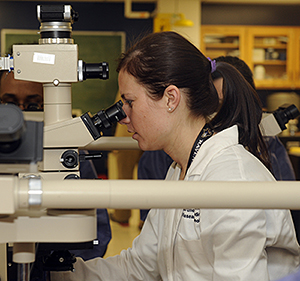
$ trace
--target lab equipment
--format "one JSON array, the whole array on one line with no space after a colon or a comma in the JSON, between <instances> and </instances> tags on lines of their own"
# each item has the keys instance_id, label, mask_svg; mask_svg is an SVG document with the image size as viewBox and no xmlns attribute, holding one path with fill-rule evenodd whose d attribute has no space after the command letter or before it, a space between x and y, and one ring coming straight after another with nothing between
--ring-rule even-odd
<instances>
[{"instance_id":1,"label":"lab equipment","mask_svg":"<svg viewBox=\"0 0 300 281\"><path fill-rule=\"evenodd\" d=\"M87 145L102 136L102 129L109 128L115 123L126 117L120 101L105 110L101 110L93 116L88 112L79 117L73 118L71 104L71 84L80 81L93 78L97 78L105 80L109 78L109 68L107 62L97 63L86 63L78 59L78 47L72 39L72 24L78 20L78 15L70 5L37 5L37 14L40 24L40 35L39 44L29 45L13 45L13 56L9 56L0 60L0 70L14 71L15 79L38 82L43 84L44 105L43 122L24 120L22 112L15 106L7 104L1 105L0 112L0 168L1 180L6 181L7 177L13 176L17 181L27 179L31 189L27 195L31 206L28 211L23 208L17 214L10 208L6 208L8 201L3 205L5 216L4 221L0 220L1 225L9 235L0 241L13 243L13 261L19 264L17 277L21 280L29 280L29 264L34 261L35 242L51 243L55 250L54 243L69 243L65 247L69 247L71 242L78 243L92 241L96 238L96 213L94 208L83 211L63 211L40 209L42 192L40 183L41 179L50 180L79 179L79 163L82 159L79 155L79 148ZM83 235L79 234L73 241L69 239L72 233L78 233L81 229L90 229ZM58 218L60 225L50 223L54 217ZM55 229L64 229L65 237L61 240L61 233ZM6 273L0 274L1 280L6 280ZM36 230L37 226L44 234L40 236ZM80 218L77 223L75 218Z\"/></svg>"},{"instance_id":2,"label":"lab equipment","mask_svg":"<svg viewBox=\"0 0 300 281\"><path fill-rule=\"evenodd\" d=\"M71 114L71 84L89 78L108 79L108 67L107 63L95 64L86 64L78 60L78 47L71 38L72 24L78 18L78 14L68 5L41 6L37 7L38 17L41 23L39 45L13 45L13 55L0 60L0 70L14 70L15 79L39 82L43 84L44 96L43 134L36 134L36 142L43 137L43 142L39 144L39 150L43 150L43 159L36 158L24 163L16 157L13 163L8 163L7 157L15 151L12 147L10 153L0 156L0 243L13 243L13 259L19 266L18 280L29 280L30 263L34 262L35 243L74 243L91 241L96 238L95 219L95 208L174 208L191 207L196 204L204 208L299 208L300 204L297 199L300 192L296 183L289 183L288 189L294 193L291 197L285 183L236 183L227 182L223 184L210 182L194 183L156 181L155 187L151 181L101 181L76 180L72 181L63 179L79 177L78 168L78 149L83 148L92 148L96 140L101 140L101 130L125 117L121 102L117 103L111 107L92 116L88 113L74 119ZM21 128L10 137L15 141L20 141L25 129ZM108 140L101 149L120 149ZM125 147L138 148L137 143L131 140ZM5 268L4 273L0 271L1 280L6 280ZM7 143L8 136L4 133L2 142ZM270 198L270 194L274 195L273 202ZM271 118L271 122L277 122L275 118ZM4 124L3 132L8 127ZM187 185L182 190L182 184ZM240 189L241 184L246 188ZM189 194L196 195L191 198ZM60 255L56 258L60 260Z\"/></svg>"}]
</instances>

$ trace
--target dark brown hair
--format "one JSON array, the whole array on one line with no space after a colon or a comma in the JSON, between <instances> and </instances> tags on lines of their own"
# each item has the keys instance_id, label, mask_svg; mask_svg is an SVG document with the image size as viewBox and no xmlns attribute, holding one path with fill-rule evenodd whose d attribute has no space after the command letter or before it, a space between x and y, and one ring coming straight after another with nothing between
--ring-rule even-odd
<instances>
[{"instance_id":1,"label":"dark brown hair","mask_svg":"<svg viewBox=\"0 0 300 281\"><path fill-rule=\"evenodd\" d=\"M238 70L253 89L252 94L254 95L254 99L250 98L250 101L247 97L247 90L246 92L246 96L243 96L244 102L252 102L252 99L256 103L258 103L258 107L256 104L253 108L259 111L251 113L258 116L255 118L251 117L255 122L251 125L255 125L256 122L260 122L261 118L261 109L262 105L261 105L259 97L257 94L252 72L247 64L241 59L237 57L229 56L221 56L214 59L217 62L224 62L229 64L233 66ZM258 140L258 144L252 140L256 138L255 133L254 135L255 130L251 129L249 133L250 134L249 143L245 140L241 140L241 144L242 143L254 154L261 159L264 164L272 171L269 152L267 154L268 147L263 138L260 130L258 132L259 136ZM239 128L240 134L248 138L248 135L240 131L249 129L240 125ZM216 70L212 75L213 79L219 78L223 76ZM220 119L224 113L224 107L222 112L219 117ZM253 149L254 145L258 145L257 150ZM252 138L251 134L254 134ZM224 98L225 93L223 93ZM243 121L239 123L244 123ZM226 88L226 84L224 87ZM242 115L240 112L240 116ZM227 80L228 83L228 77Z\"/></svg>"},{"instance_id":2,"label":"dark brown hair","mask_svg":"<svg viewBox=\"0 0 300 281\"><path fill-rule=\"evenodd\" d=\"M140 84L147 88L148 91L153 99L162 99L164 91L169 85L175 85L180 89L184 89L187 97L187 102L192 114L197 117L200 116L208 116L214 112L217 108L219 103L217 94L210 78L210 63L206 58L197 48L184 38L175 32L162 32L148 35L127 51L121 58L117 71L123 70L134 76Z\"/></svg>"},{"instance_id":3,"label":"dark brown hair","mask_svg":"<svg viewBox=\"0 0 300 281\"><path fill-rule=\"evenodd\" d=\"M221 62L217 62L217 71L223 78L223 98L222 105L218 113L211 122L216 131L220 131L229 127L235 124L238 126L239 132L239 142L264 163L267 168L271 171L271 166L267 147L261 133L259 126L262 116L262 104L256 91L252 86L236 68L225 62L219 61Z\"/></svg>"},{"instance_id":4,"label":"dark brown hair","mask_svg":"<svg viewBox=\"0 0 300 281\"><path fill-rule=\"evenodd\" d=\"M152 98L157 100L162 98L166 87L173 85L184 91L187 99L187 105L192 115L196 117L201 116L207 118L217 110L219 105L219 98L213 83L211 72L212 68L211 63L193 44L180 35L174 32L162 32L151 34L145 37L128 50L121 58L117 70L118 72L122 70L127 72L136 78L138 82L146 88ZM224 98L220 109L215 117L211 122L212 126L216 132L221 131L234 125L237 125L239 130L239 142L262 161L269 168L268 154L258 126L261 120L262 114L262 110L259 98L256 92L236 69L227 63L217 61L216 66L217 72L224 78L223 87L223 94Z\"/></svg>"}]
</instances>

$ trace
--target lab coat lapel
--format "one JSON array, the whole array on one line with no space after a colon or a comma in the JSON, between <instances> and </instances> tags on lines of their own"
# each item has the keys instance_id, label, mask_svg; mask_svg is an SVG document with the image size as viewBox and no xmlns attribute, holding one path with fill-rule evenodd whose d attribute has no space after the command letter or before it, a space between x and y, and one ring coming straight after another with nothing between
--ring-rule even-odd
<instances>
[{"instance_id":1,"label":"lab coat lapel","mask_svg":"<svg viewBox=\"0 0 300 281\"><path fill-rule=\"evenodd\" d=\"M182 213L182 209L168 209L165 213L165 221L164 232L163 236L164 242L163 244L165 248L164 255L164 256L166 263L166 267L167 271L168 281L174 281L174 248L177 231L181 217Z\"/></svg>"}]
</instances>

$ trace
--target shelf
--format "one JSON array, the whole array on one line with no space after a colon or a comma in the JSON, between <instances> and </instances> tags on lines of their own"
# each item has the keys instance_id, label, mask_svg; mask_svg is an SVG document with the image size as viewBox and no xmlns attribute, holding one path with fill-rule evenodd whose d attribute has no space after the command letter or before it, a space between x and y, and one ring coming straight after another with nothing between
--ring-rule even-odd
<instances>
[{"instance_id":1,"label":"shelf","mask_svg":"<svg viewBox=\"0 0 300 281\"><path fill-rule=\"evenodd\" d=\"M253 64L256 65L273 65L284 66L286 65L286 61L278 60L266 60L264 61L253 61Z\"/></svg>"},{"instance_id":2,"label":"shelf","mask_svg":"<svg viewBox=\"0 0 300 281\"><path fill-rule=\"evenodd\" d=\"M206 44L206 48L209 49L237 49L239 48L239 44L231 43L208 43L210 44Z\"/></svg>"},{"instance_id":3,"label":"shelf","mask_svg":"<svg viewBox=\"0 0 300 281\"><path fill-rule=\"evenodd\" d=\"M300 89L300 28L288 26L231 26L205 25L201 27L202 44L201 49L209 57L214 58L220 56L225 56L229 55L236 56L245 61L251 70L256 73L255 77L262 77L257 74L259 70L258 66L263 66L265 74L264 73L265 80L255 80L256 89L273 89L271 90L284 89L291 90Z\"/></svg>"},{"instance_id":4,"label":"shelf","mask_svg":"<svg viewBox=\"0 0 300 281\"><path fill-rule=\"evenodd\" d=\"M254 44L254 48L259 48L266 49L270 48L277 49L287 49L287 45L285 44L277 44L273 45L272 43L272 45L266 44Z\"/></svg>"},{"instance_id":5,"label":"shelf","mask_svg":"<svg viewBox=\"0 0 300 281\"><path fill-rule=\"evenodd\" d=\"M289 81L285 79L268 79L264 80L255 80L255 84L256 88L261 90L264 89L290 89L291 86Z\"/></svg>"}]
</instances>

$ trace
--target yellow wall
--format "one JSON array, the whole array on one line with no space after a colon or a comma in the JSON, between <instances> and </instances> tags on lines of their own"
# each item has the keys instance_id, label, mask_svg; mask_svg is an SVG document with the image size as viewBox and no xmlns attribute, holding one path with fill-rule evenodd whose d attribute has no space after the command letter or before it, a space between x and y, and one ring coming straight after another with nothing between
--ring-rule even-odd
<instances>
[{"instance_id":1,"label":"yellow wall","mask_svg":"<svg viewBox=\"0 0 300 281\"><path fill-rule=\"evenodd\" d=\"M199 48L200 46L200 34L201 12L201 0L157 0L157 10L158 14L161 13L183 13L187 19L193 21L194 25L191 27L186 27L172 26L171 29L179 33L184 36Z\"/></svg>"}]
</instances>

